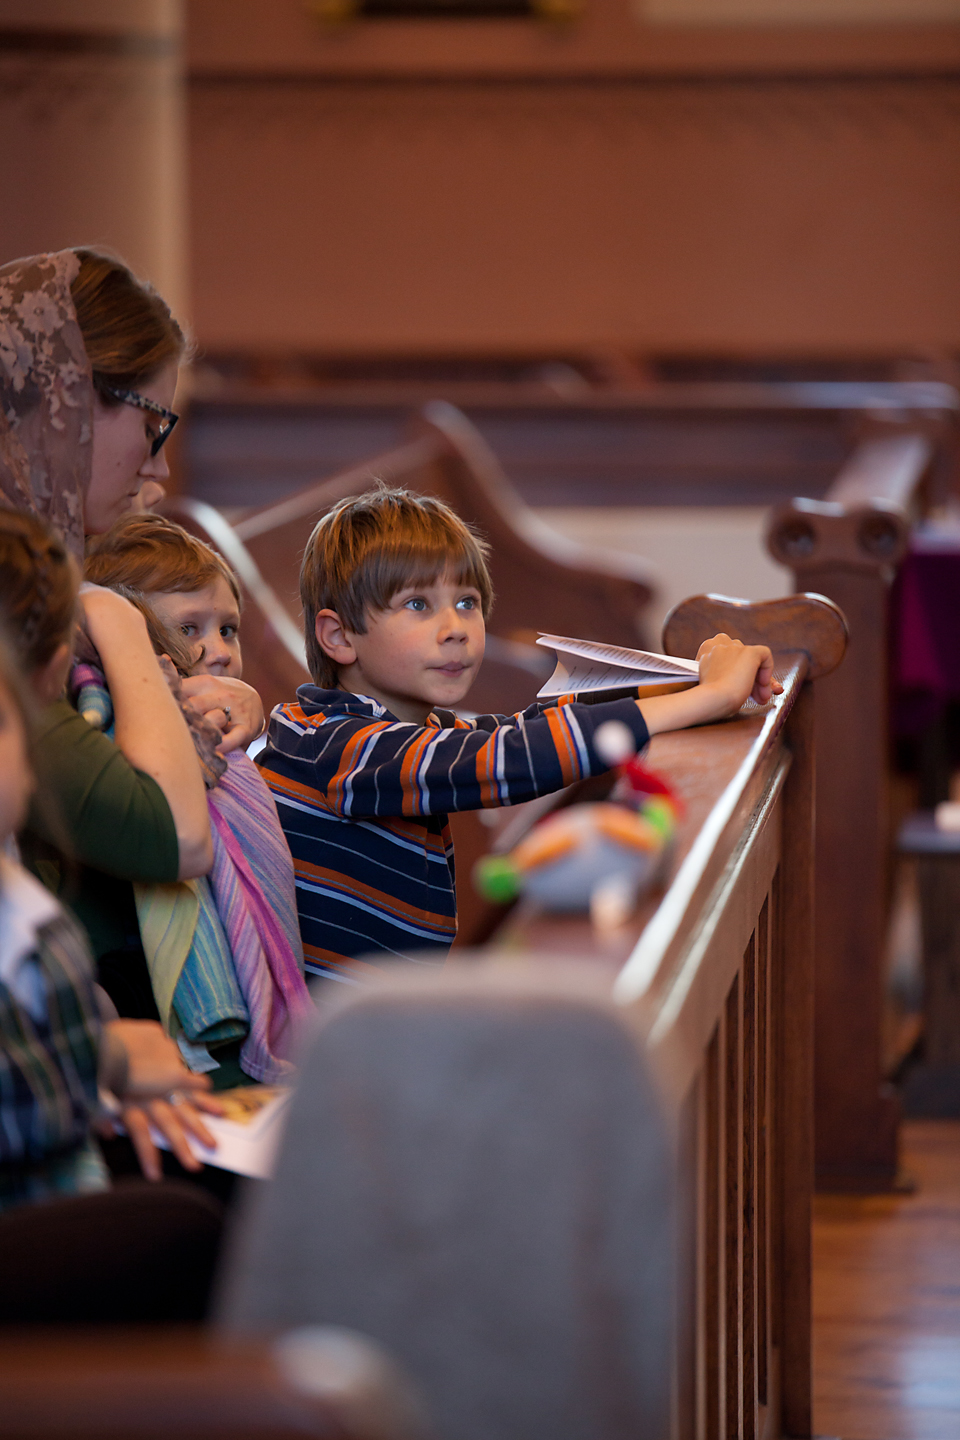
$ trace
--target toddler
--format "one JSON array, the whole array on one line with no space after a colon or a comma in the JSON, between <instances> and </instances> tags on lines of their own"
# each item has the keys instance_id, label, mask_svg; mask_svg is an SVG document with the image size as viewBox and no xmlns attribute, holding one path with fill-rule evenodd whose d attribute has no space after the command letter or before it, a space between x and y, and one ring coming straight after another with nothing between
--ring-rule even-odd
<instances>
[{"instance_id":1,"label":"toddler","mask_svg":"<svg viewBox=\"0 0 960 1440\"><path fill-rule=\"evenodd\" d=\"M161 1021L179 1036L182 1051L191 1067L212 1070L216 1089L247 1078L276 1083L290 1073L289 1057L296 1025L311 1009L304 981L291 860L273 801L255 766L242 751L220 757L221 775L208 791L214 860L208 879L174 886L138 886L137 901L140 928ZM85 566L87 580L120 589L136 598L171 634L174 645L157 638L157 650L188 649L187 673L241 677L240 596L235 575L216 552L175 523L153 513L128 515L92 542Z\"/></svg>"}]
</instances>

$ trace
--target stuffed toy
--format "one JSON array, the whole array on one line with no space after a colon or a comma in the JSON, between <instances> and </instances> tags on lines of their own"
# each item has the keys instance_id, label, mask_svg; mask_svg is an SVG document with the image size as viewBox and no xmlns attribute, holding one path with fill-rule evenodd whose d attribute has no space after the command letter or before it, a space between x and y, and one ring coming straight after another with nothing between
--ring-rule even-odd
<instances>
[{"instance_id":1,"label":"stuffed toy","mask_svg":"<svg viewBox=\"0 0 960 1440\"><path fill-rule=\"evenodd\" d=\"M485 856L477 865L473 877L480 894L493 903L507 903L521 894L551 912L589 912L600 929L621 923L632 912L641 893L655 881L674 833L682 806L670 787L636 757L633 735L624 723L610 720L598 729L595 739L597 750L617 773L614 786L607 801L568 806L543 818L509 854Z\"/></svg>"}]
</instances>

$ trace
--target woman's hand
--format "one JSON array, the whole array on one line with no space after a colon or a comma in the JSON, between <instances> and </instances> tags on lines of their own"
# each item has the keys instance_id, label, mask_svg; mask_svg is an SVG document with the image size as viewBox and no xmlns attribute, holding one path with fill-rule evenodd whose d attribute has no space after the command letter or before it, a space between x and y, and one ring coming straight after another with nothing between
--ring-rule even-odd
<instances>
[{"instance_id":1,"label":"woman's hand","mask_svg":"<svg viewBox=\"0 0 960 1440\"><path fill-rule=\"evenodd\" d=\"M188 677L182 681L181 693L184 704L198 714L213 722L223 733L223 738L218 748L221 754L246 747L263 732L264 714L259 695L252 687L239 680L228 677L203 675Z\"/></svg>"},{"instance_id":2,"label":"woman's hand","mask_svg":"<svg viewBox=\"0 0 960 1440\"><path fill-rule=\"evenodd\" d=\"M139 641L147 637L146 622L141 612L128 600L109 588L85 582L80 586L78 601L78 620L99 653L113 652L134 634Z\"/></svg>"}]
</instances>

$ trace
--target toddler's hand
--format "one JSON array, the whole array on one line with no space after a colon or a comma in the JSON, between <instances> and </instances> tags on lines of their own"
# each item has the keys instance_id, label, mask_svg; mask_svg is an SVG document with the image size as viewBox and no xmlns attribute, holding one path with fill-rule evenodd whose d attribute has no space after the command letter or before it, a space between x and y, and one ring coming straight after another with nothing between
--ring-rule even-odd
<instances>
[{"instance_id":1,"label":"toddler's hand","mask_svg":"<svg viewBox=\"0 0 960 1440\"><path fill-rule=\"evenodd\" d=\"M697 657L700 668L700 690L709 689L716 698L718 706L717 717L736 713L750 696L759 704L765 704L773 695L782 693L782 687L773 677L773 658L769 647L761 645L746 646L722 633L704 642L700 647Z\"/></svg>"}]
</instances>

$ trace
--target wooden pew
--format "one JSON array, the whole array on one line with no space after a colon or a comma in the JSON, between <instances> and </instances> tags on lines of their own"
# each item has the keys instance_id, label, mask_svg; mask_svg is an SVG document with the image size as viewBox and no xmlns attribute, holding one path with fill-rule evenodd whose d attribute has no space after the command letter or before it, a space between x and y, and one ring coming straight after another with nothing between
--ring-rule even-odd
<instances>
[{"instance_id":1,"label":"wooden pew","mask_svg":"<svg viewBox=\"0 0 960 1440\"><path fill-rule=\"evenodd\" d=\"M621 930L598 937L587 919L539 915L519 902L497 933L502 964L525 954L591 956L611 973L616 999L636 1015L678 1121L683 1243L676 1350L675 1440L714 1436L808 1436L812 1435L810 1333L810 1211L813 1182L813 962L815 702L821 681L843 657L847 632L840 610L818 596L797 596L757 605L700 596L679 606L668 622L665 639L671 652L691 656L703 639L721 629L747 642L771 643L786 691L764 711L749 706L733 721L653 738L648 762L676 788L686 807L664 883Z\"/></svg>"},{"instance_id":2,"label":"wooden pew","mask_svg":"<svg viewBox=\"0 0 960 1440\"><path fill-rule=\"evenodd\" d=\"M771 504L768 547L775 560L793 569L797 589L814 589L836 600L849 616L853 646L849 665L826 686L821 714L823 766L818 796L820 876L818 1055L818 1181L825 1188L883 1190L895 1183L897 1172L897 1107L881 1076L881 972L892 837L884 814L887 781L886 610L889 582L913 518L957 488L957 396L948 386L934 382L726 383L649 386L644 393L545 393L544 386L458 383L448 386L498 453L520 493L533 503ZM535 619L531 601L544 601L546 581L537 580L496 612L491 658L469 703L476 710L513 710L529 700L536 688L536 657L518 650L496 656L498 639L523 639L533 627L632 642L613 623L597 630L590 614ZM364 415L389 416L397 434L404 409L427 392L410 382L387 384L382 377L374 386L329 385L309 402L317 413L362 429ZM238 521L278 585L304 531L275 526L297 497ZM495 466L447 405L431 413L480 471L491 475ZM416 476L416 454L403 447L384 458L384 470L437 488L436 473ZM464 943L485 935L472 895L462 895ZM461 821L461 850L481 854L488 838L476 824ZM251 391L210 401L210 411L224 423ZM287 413L295 430L309 404L303 392ZM444 489L438 491L462 508L471 491ZM332 496L342 477L354 484L364 466L330 482ZM511 567L515 587L527 577L523 565ZM506 501L501 512L514 524L517 510ZM503 667L510 660L527 666L528 675ZM303 492L321 499L325 486ZM280 395L261 402L283 407ZM277 527L269 543L263 524ZM856 712L858 734L846 722ZM206 451L216 451L207 429ZM521 512L529 532L531 511Z\"/></svg>"},{"instance_id":3,"label":"wooden pew","mask_svg":"<svg viewBox=\"0 0 960 1440\"><path fill-rule=\"evenodd\" d=\"M687 806L662 885L621 930L597 937L584 920L543 917L517 906L498 946L479 958L500 967L538 954L547 967L565 953L589 958L633 1023L655 1066L677 1125L681 1282L676 1311L673 1440L715 1436L812 1436L810 1337L810 1208L813 1174L812 1047L813 1015L813 804L816 682L840 662L847 638L842 614L820 597L798 596L757 606L700 596L677 609L667 629L672 650L687 655L717 629L774 647L785 694L766 708L749 707L728 722L654 738L650 762L669 778ZM141 1440L167 1435L256 1437L316 1434L347 1440L413 1440L420 1432L415 1411L392 1375L361 1387L368 1404L348 1409L335 1374L283 1367L264 1345L226 1351L204 1339L154 1333L120 1338L110 1350L100 1337L15 1339L0 1352L0 1434L46 1440L84 1434ZM380 1409L368 1403L371 1388L380 1396Z\"/></svg>"},{"instance_id":4,"label":"wooden pew","mask_svg":"<svg viewBox=\"0 0 960 1440\"><path fill-rule=\"evenodd\" d=\"M405 1378L381 1350L357 1336L340 1331L291 1332L275 1341L223 1342L192 1327L135 1327L122 1330L4 1331L0 1355L0 1438L8 1440L176 1440L426 1440L418 1403Z\"/></svg>"}]
</instances>

